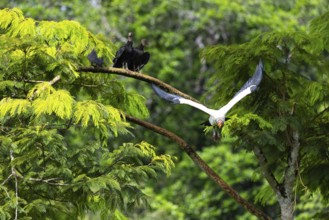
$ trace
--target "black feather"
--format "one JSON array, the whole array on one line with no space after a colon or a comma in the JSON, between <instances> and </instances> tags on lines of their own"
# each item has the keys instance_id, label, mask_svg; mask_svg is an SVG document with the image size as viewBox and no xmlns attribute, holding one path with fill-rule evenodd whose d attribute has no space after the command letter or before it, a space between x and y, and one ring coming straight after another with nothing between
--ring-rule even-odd
<instances>
[{"instance_id":1,"label":"black feather","mask_svg":"<svg viewBox=\"0 0 329 220\"><path fill-rule=\"evenodd\" d=\"M119 49L116 53L115 57L113 60L113 67L118 68L124 68L128 67L129 63L131 62L132 56L133 46L132 35L130 32L128 35L128 40L126 44L120 48Z\"/></svg>"},{"instance_id":2,"label":"black feather","mask_svg":"<svg viewBox=\"0 0 329 220\"><path fill-rule=\"evenodd\" d=\"M211 126L210 122L208 121L210 120L207 120L201 123L200 124L200 125L207 126Z\"/></svg>"},{"instance_id":3,"label":"black feather","mask_svg":"<svg viewBox=\"0 0 329 220\"><path fill-rule=\"evenodd\" d=\"M98 57L96 51L93 49L91 53L87 56L88 60L90 61L92 65L98 67L102 67L104 63L104 60L102 58Z\"/></svg>"},{"instance_id":4,"label":"black feather","mask_svg":"<svg viewBox=\"0 0 329 220\"><path fill-rule=\"evenodd\" d=\"M157 86L155 84L151 84L153 89L157 95L166 100L175 104L179 104L180 103L179 99L183 98L180 96L168 93L161 89Z\"/></svg>"},{"instance_id":5,"label":"black feather","mask_svg":"<svg viewBox=\"0 0 329 220\"><path fill-rule=\"evenodd\" d=\"M257 89L257 87L260 83L262 79L263 75L263 65L261 60L260 60L258 65L257 66L254 74L242 87L235 95L235 96L241 92L242 91L249 87L250 87L252 93L253 92Z\"/></svg>"},{"instance_id":6,"label":"black feather","mask_svg":"<svg viewBox=\"0 0 329 220\"><path fill-rule=\"evenodd\" d=\"M139 46L132 49L131 58L130 62L128 64L128 69L134 71L140 71L148 62L150 58L150 54L148 52L144 52L144 49L147 44L147 41L144 39L142 39L141 43Z\"/></svg>"}]
</instances>

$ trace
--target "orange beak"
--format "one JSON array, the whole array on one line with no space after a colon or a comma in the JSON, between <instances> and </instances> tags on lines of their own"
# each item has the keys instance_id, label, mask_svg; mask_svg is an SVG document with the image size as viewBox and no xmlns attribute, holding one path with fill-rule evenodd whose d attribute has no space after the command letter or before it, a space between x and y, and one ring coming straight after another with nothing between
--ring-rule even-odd
<instances>
[{"instance_id":1,"label":"orange beak","mask_svg":"<svg viewBox=\"0 0 329 220\"><path fill-rule=\"evenodd\" d=\"M218 127L221 128L222 128L224 124L222 120L218 120L217 123Z\"/></svg>"}]
</instances>

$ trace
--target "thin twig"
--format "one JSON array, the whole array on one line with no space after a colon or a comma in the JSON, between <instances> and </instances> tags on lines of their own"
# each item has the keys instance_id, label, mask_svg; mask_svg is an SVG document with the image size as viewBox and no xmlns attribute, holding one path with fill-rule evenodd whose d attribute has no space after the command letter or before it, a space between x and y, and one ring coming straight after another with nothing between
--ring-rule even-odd
<instances>
[{"instance_id":1,"label":"thin twig","mask_svg":"<svg viewBox=\"0 0 329 220\"><path fill-rule=\"evenodd\" d=\"M11 173L2 183L1 185L4 185L13 175L13 173Z\"/></svg>"},{"instance_id":2,"label":"thin twig","mask_svg":"<svg viewBox=\"0 0 329 220\"><path fill-rule=\"evenodd\" d=\"M52 85L59 81L61 78L58 74L57 76L56 76L51 80L47 82L51 85ZM35 90L31 98L29 99L33 99L36 94L37 94L38 90Z\"/></svg>"},{"instance_id":3,"label":"thin twig","mask_svg":"<svg viewBox=\"0 0 329 220\"><path fill-rule=\"evenodd\" d=\"M24 80L24 82L29 83L41 83L46 82L48 81L34 80Z\"/></svg>"},{"instance_id":4,"label":"thin twig","mask_svg":"<svg viewBox=\"0 0 329 220\"><path fill-rule=\"evenodd\" d=\"M1 185L4 185L13 175L13 173L12 173L6 178L7 179L3 181ZM6 194L9 199L10 197L10 196L8 192L5 188L2 189L4 189Z\"/></svg>"},{"instance_id":5,"label":"thin twig","mask_svg":"<svg viewBox=\"0 0 329 220\"><path fill-rule=\"evenodd\" d=\"M12 166L11 170L15 180L15 196L16 200L15 205L15 220L19 219L18 218L18 181L16 173L15 168L16 167ZM14 159L13 152L14 151L10 150L10 156L12 162Z\"/></svg>"},{"instance_id":6,"label":"thin twig","mask_svg":"<svg viewBox=\"0 0 329 220\"><path fill-rule=\"evenodd\" d=\"M255 146L253 150L256 157L258 158L259 164L262 170L262 172L264 176L270 185L271 187L277 195L278 196L284 196L282 191L281 186L277 180L272 172L270 172L267 159L263 152L259 147Z\"/></svg>"},{"instance_id":7,"label":"thin twig","mask_svg":"<svg viewBox=\"0 0 329 220\"><path fill-rule=\"evenodd\" d=\"M307 188L302 179L301 174L300 176L300 171L298 163L296 165L297 169L297 173L301 184L304 188L303 189L304 191L308 189Z\"/></svg>"},{"instance_id":8,"label":"thin twig","mask_svg":"<svg viewBox=\"0 0 329 220\"><path fill-rule=\"evenodd\" d=\"M58 74L57 76L55 76L52 80L48 82L51 86L52 85L59 81L61 78Z\"/></svg>"},{"instance_id":9,"label":"thin twig","mask_svg":"<svg viewBox=\"0 0 329 220\"><path fill-rule=\"evenodd\" d=\"M61 186L66 186L70 184L65 183L53 182L51 181L62 180L64 179L60 178L53 178L47 179L33 178L29 178L30 181L33 181L46 183L50 185Z\"/></svg>"}]
</instances>

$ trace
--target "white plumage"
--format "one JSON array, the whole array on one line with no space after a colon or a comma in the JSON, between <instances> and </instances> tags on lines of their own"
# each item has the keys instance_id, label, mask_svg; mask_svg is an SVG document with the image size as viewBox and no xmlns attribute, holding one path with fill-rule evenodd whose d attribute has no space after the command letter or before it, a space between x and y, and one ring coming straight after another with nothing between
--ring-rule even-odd
<instances>
[{"instance_id":1,"label":"white plumage","mask_svg":"<svg viewBox=\"0 0 329 220\"><path fill-rule=\"evenodd\" d=\"M152 84L152 86L157 95L166 100L176 104L184 104L189 105L202 111L210 115L209 120L210 125L214 126L218 126L219 132L223 126L225 121L225 117L228 111L237 103L246 96L254 92L261 81L263 76L263 65L260 60L256 68L256 70L254 74L242 87L230 101L224 106L217 110L209 108L201 104L188 99L184 98L180 96L168 93L161 89L156 85ZM214 139L220 137L217 131L217 128L214 132Z\"/></svg>"}]
</instances>

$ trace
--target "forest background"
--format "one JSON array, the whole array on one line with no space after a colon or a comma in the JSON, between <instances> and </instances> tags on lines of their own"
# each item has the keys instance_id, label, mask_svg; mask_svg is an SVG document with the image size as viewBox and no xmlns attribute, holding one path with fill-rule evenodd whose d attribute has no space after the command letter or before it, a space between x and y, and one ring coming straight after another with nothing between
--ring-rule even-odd
<instances>
[{"instance_id":1,"label":"forest background","mask_svg":"<svg viewBox=\"0 0 329 220\"><path fill-rule=\"evenodd\" d=\"M329 167L329 123L328 90L329 9L327 0L271 1L243 0L183 1L120 0L104 1L91 0L59 1L46 1L28 0L1 2L0 8L18 8L13 10L4 10L0 19L1 35L1 99L0 108L1 124L0 213L1 219L34 219L46 216L50 219L69 219L80 217L86 219L127 219L268 219L328 219L329 179L326 174ZM215 142L200 124L207 119L206 115L187 106L170 105L155 95L146 79L141 76L110 69L115 51L126 42L128 32L132 32L135 46L144 37L150 42L146 49L152 57L141 73L158 79L197 99L208 106L216 108L225 104L252 74L259 60L264 62L264 78L259 90L243 100L231 111L220 142ZM213 179L200 166L180 144L148 128L144 122L148 122L172 132L193 150L253 208L242 204ZM86 68L91 66L86 57L93 47L105 59L105 68L100 71ZM67 20L79 23L62 22ZM252 210L260 211L256 215Z\"/></svg>"}]
</instances>

